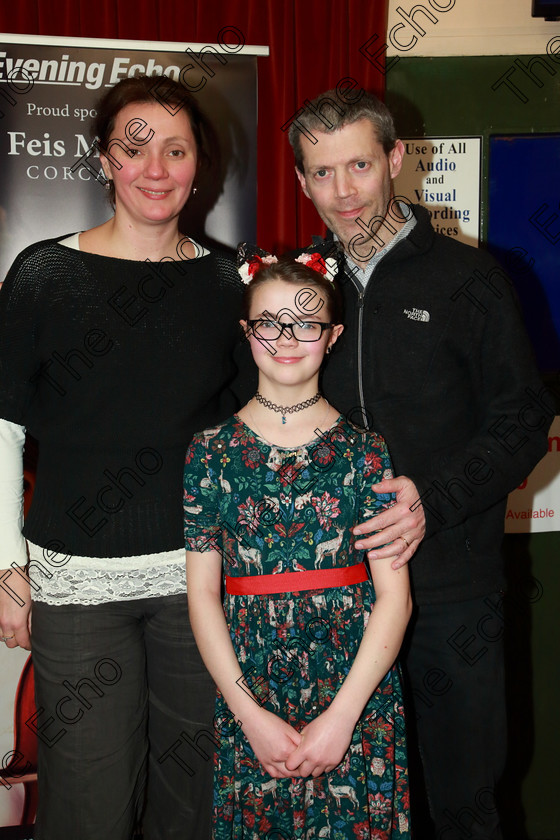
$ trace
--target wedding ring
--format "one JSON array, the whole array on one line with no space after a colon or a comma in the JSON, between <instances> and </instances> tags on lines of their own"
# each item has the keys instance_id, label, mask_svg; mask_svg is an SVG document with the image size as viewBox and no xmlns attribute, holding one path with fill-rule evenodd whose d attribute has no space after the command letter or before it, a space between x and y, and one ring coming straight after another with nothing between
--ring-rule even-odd
<instances>
[{"instance_id":1,"label":"wedding ring","mask_svg":"<svg viewBox=\"0 0 560 840\"><path fill-rule=\"evenodd\" d=\"M410 544L404 536L400 535L398 538L404 541L407 549L410 545Z\"/></svg>"}]
</instances>

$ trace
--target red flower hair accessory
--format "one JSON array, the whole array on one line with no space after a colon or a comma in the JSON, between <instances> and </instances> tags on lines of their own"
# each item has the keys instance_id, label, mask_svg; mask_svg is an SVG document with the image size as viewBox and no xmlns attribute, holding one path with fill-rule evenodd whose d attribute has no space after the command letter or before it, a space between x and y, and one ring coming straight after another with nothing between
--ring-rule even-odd
<instances>
[{"instance_id":1,"label":"red flower hair accessory","mask_svg":"<svg viewBox=\"0 0 560 840\"><path fill-rule=\"evenodd\" d=\"M254 254L250 259L244 262L237 268L242 281L245 284L249 284L255 272L263 265L270 265L278 261L276 256L272 255L261 256Z\"/></svg>"},{"instance_id":2,"label":"red flower hair accessory","mask_svg":"<svg viewBox=\"0 0 560 840\"><path fill-rule=\"evenodd\" d=\"M264 265L268 266L278 262L276 255L270 254L256 246L243 242L238 246L237 257L238 272L242 281L246 285L250 283L255 272ZM318 252L309 253L304 252L294 260L323 275L333 284L339 266L336 258L330 257L325 258Z\"/></svg>"},{"instance_id":3,"label":"red flower hair accessory","mask_svg":"<svg viewBox=\"0 0 560 840\"><path fill-rule=\"evenodd\" d=\"M303 264L327 277L330 282L334 284L334 279L336 275L338 267L337 260L331 257L324 258L319 252L312 253L302 253L295 261Z\"/></svg>"}]
</instances>

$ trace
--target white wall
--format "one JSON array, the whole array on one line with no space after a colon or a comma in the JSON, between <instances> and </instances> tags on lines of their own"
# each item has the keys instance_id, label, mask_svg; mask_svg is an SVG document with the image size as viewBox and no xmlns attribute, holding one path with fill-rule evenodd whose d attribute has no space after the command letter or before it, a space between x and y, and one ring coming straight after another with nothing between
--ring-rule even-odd
<instances>
[{"instance_id":1,"label":"white wall","mask_svg":"<svg viewBox=\"0 0 560 840\"><path fill-rule=\"evenodd\" d=\"M560 22L551 22L531 17L532 0L420 0L389 0L389 14L387 40L388 47L387 56L398 55L402 57L470 55L530 55L545 54L547 44L553 36L560 36ZM418 28L425 31L425 36L419 32L396 11L399 6L406 15L415 10L413 19ZM432 22L419 8L424 7L438 22ZM398 48L392 40L404 45L414 43L409 50ZM393 37L388 37L391 30L399 24L405 24L393 31ZM560 47L560 39L555 43ZM449 11L440 11L448 7Z\"/></svg>"}]
</instances>

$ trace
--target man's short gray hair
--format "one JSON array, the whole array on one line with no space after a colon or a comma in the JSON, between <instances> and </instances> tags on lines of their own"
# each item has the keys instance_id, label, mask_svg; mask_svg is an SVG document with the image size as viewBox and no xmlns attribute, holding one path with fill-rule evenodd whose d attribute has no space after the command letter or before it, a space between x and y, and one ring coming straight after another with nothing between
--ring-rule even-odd
<instances>
[{"instance_id":1,"label":"man's short gray hair","mask_svg":"<svg viewBox=\"0 0 560 840\"><path fill-rule=\"evenodd\" d=\"M289 141L294 152L297 169L304 174L302 138L305 142L313 142L313 132L332 132L361 119L367 119L372 123L379 141L387 154L394 148L397 138L393 117L384 103L371 93L363 91L358 99L353 102L344 101L335 88L317 96L313 101L307 103L303 112L292 121L288 133Z\"/></svg>"}]
</instances>

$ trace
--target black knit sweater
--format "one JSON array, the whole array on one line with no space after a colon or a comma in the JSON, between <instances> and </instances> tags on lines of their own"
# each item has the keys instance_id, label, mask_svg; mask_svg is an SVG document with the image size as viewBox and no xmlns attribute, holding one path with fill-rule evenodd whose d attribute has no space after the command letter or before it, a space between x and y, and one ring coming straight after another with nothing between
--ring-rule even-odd
<instances>
[{"instance_id":1,"label":"black knit sweater","mask_svg":"<svg viewBox=\"0 0 560 840\"><path fill-rule=\"evenodd\" d=\"M156 263L121 260L75 251L50 240L32 245L17 257L0 292L0 417L25 426L39 440L39 462L34 498L23 533L31 541L70 554L105 557L152 553L182 547L182 475L185 451L194 432L229 416L238 407L229 385L237 372L234 357L240 333L238 322L242 284L231 260L216 251L198 259Z\"/></svg>"}]
</instances>

